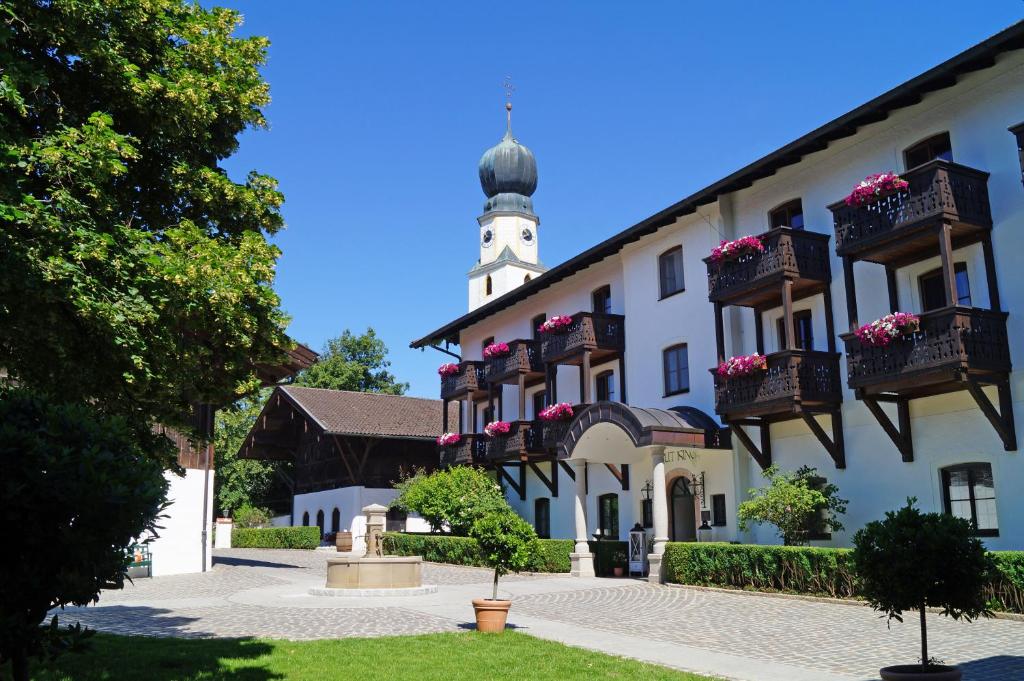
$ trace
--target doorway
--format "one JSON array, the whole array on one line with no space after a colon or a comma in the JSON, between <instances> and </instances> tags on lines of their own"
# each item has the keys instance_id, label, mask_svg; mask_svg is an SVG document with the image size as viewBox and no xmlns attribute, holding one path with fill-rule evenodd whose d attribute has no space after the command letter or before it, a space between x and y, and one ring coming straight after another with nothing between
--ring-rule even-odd
<instances>
[{"instance_id":1,"label":"doorway","mask_svg":"<svg viewBox=\"0 0 1024 681\"><path fill-rule=\"evenodd\" d=\"M696 541L696 520L694 499L689 480L685 476L680 476L673 481L669 490L671 529L671 540L677 542Z\"/></svg>"}]
</instances>

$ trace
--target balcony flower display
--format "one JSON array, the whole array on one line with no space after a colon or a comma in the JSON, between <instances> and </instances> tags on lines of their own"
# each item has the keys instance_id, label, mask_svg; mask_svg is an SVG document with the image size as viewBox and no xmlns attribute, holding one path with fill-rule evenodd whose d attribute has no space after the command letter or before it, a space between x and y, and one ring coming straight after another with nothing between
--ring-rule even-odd
<instances>
[{"instance_id":1,"label":"balcony flower display","mask_svg":"<svg viewBox=\"0 0 1024 681\"><path fill-rule=\"evenodd\" d=\"M509 433L511 426L510 422L500 421L496 421L490 423L485 426L484 431L487 436L492 437Z\"/></svg>"},{"instance_id":2,"label":"balcony flower display","mask_svg":"<svg viewBox=\"0 0 1024 681\"><path fill-rule=\"evenodd\" d=\"M565 315L555 315L543 322L537 329L542 333L560 333L565 331L572 323L572 318Z\"/></svg>"},{"instance_id":3,"label":"balcony flower display","mask_svg":"<svg viewBox=\"0 0 1024 681\"><path fill-rule=\"evenodd\" d=\"M485 359L488 359L504 357L509 355L511 351L507 343L501 342L496 343L492 343L486 346L483 350L483 355Z\"/></svg>"},{"instance_id":4,"label":"balcony flower display","mask_svg":"<svg viewBox=\"0 0 1024 681\"><path fill-rule=\"evenodd\" d=\"M846 205L857 207L871 204L886 196L902 191L906 191L910 184L891 171L871 175L861 181L845 199Z\"/></svg>"},{"instance_id":5,"label":"balcony flower display","mask_svg":"<svg viewBox=\"0 0 1024 681\"><path fill-rule=\"evenodd\" d=\"M920 317L911 313L898 312L892 313L859 328L854 333L862 345L882 347L889 345L895 339L910 335L919 330L920 326Z\"/></svg>"},{"instance_id":6,"label":"balcony flower display","mask_svg":"<svg viewBox=\"0 0 1024 681\"><path fill-rule=\"evenodd\" d=\"M442 447L446 447L458 445L461 440L461 434L449 432L443 434L437 438L437 444Z\"/></svg>"},{"instance_id":7,"label":"balcony flower display","mask_svg":"<svg viewBox=\"0 0 1024 681\"><path fill-rule=\"evenodd\" d=\"M541 420L548 421L566 421L572 419L574 415L572 407L568 402L562 402L550 406L540 411L538 416Z\"/></svg>"},{"instance_id":8,"label":"balcony flower display","mask_svg":"<svg viewBox=\"0 0 1024 681\"><path fill-rule=\"evenodd\" d=\"M727 241L723 240L718 247L714 248L710 257L712 261L717 263L733 259L748 253L760 253L764 251L764 247L761 241L757 237L748 235L731 241Z\"/></svg>"},{"instance_id":9,"label":"balcony flower display","mask_svg":"<svg viewBox=\"0 0 1024 681\"><path fill-rule=\"evenodd\" d=\"M441 365L438 369L438 374L443 377L447 377L457 375L460 370L459 365L454 363L446 363Z\"/></svg>"},{"instance_id":10,"label":"balcony flower display","mask_svg":"<svg viewBox=\"0 0 1024 681\"><path fill-rule=\"evenodd\" d=\"M757 353L749 355L731 357L720 364L717 370L717 374L724 378L733 378L750 375L758 371L767 371L767 365L766 357Z\"/></svg>"}]
</instances>

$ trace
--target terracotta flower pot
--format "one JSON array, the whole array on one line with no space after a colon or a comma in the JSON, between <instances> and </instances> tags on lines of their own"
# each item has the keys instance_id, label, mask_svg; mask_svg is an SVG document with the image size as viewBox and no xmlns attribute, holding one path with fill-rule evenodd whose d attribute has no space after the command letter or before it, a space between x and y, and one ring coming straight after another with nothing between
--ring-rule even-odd
<instances>
[{"instance_id":1,"label":"terracotta flower pot","mask_svg":"<svg viewBox=\"0 0 1024 681\"><path fill-rule=\"evenodd\" d=\"M936 665L931 665L927 672L923 671L921 665L901 665L882 668L880 674L883 681L960 681L962 674L959 668L950 666Z\"/></svg>"},{"instance_id":2,"label":"terracotta flower pot","mask_svg":"<svg viewBox=\"0 0 1024 681\"><path fill-rule=\"evenodd\" d=\"M475 612L477 627L477 631L489 633L499 633L504 631L508 613L512 601L485 599L480 598L472 601Z\"/></svg>"},{"instance_id":3,"label":"terracotta flower pot","mask_svg":"<svg viewBox=\"0 0 1024 681\"><path fill-rule=\"evenodd\" d=\"M613 575L616 577L620 577L624 576L625 568L620 566L614 566L613 569Z\"/></svg>"}]
</instances>

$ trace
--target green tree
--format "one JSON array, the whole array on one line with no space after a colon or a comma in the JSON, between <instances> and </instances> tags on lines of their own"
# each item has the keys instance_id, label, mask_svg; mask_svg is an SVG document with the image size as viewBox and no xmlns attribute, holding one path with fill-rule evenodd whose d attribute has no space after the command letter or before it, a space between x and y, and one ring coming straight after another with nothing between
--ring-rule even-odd
<instances>
[{"instance_id":1,"label":"green tree","mask_svg":"<svg viewBox=\"0 0 1024 681\"><path fill-rule=\"evenodd\" d=\"M475 521L487 514L512 510L495 480L478 468L466 466L457 466L429 473L418 471L412 476L401 480L396 486L400 494L393 504L408 511L416 513L429 523L435 532L447 529L454 535L467 536Z\"/></svg>"},{"instance_id":2,"label":"green tree","mask_svg":"<svg viewBox=\"0 0 1024 681\"><path fill-rule=\"evenodd\" d=\"M485 513L473 523L469 535L477 541L483 562L494 570L492 599L497 600L498 585L499 577L510 572L519 572L531 565L539 549L539 543L534 528L510 508Z\"/></svg>"},{"instance_id":3,"label":"green tree","mask_svg":"<svg viewBox=\"0 0 1024 681\"><path fill-rule=\"evenodd\" d=\"M403 395L410 385L399 382L389 370L391 363L387 358L388 348L372 328L368 328L365 334L356 335L347 329L339 337L328 340L316 363L296 377L295 384L307 387Z\"/></svg>"},{"instance_id":4,"label":"green tree","mask_svg":"<svg viewBox=\"0 0 1024 681\"><path fill-rule=\"evenodd\" d=\"M848 501L838 497L838 487L832 483L821 484L815 468L804 466L794 472L783 472L773 465L762 473L769 483L765 488L753 488L748 491L750 498L738 506L739 529L746 530L753 524L769 523L776 526L785 545L805 545L813 532L840 531L844 528L838 517L846 512Z\"/></svg>"}]
</instances>

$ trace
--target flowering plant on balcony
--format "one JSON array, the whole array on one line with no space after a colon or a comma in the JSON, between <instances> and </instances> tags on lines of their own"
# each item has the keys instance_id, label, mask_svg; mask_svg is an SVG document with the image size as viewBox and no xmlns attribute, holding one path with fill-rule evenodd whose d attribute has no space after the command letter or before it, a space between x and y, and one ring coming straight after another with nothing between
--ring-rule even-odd
<instances>
[{"instance_id":1,"label":"flowering plant on balcony","mask_svg":"<svg viewBox=\"0 0 1024 681\"><path fill-rule=\"evenodd\" d=\"M438 374L443 377L447 377L457 375L460 370L459 365L454 363L446 363L441 365L438 369Z\"/></svg>"},{"instance_id":2,"label":"flowering plant on balcony","mask_svg":"<svg viewBox=\"0 0 1024 681\"><path fill-rule=\"evenodd\" d=\"M566 421L573 418L574 414L571 404L565 402L561 402L550 406L540 411L538 416L541 420L548 421Z\"/></svg>"},{"instance_id":3,"label":"flowering plant on balcony","mask_svg":"<svg viewBox=\"0 0 1024 681\"><path fill-rule=\"evenodd\" d=\"M898 312L892 313L859 328L854 333L862 345L873 346L887 346L895 339L909 335L919 330L920 326L920 317L911 313Z\"/></svg>"},{"instance_id":4,"label":"flowering plant on balcony","mask_svg":"<svg viewBox=\"0 0 1024 681\"><path fill-rule=\"evenodd\" d=\"M757 353L749 355L731 357L720 364L717 370L717 374L724 378L732 378L750 375L757 371L763 371L767 370L767 364L766 357Z\"/></svg>"},{"instance_id":5,"label":"flowering plant on balcony","mask_svg":"<svg viewBox=\"0 0 1024 681\"><path fill-rule=\"evenodd\" d=\"M500 421L496 421L490 423L485 426L484 431L487 436L492 437L509 433L511 426L510 422Z\"/></svg>"},{"instance_id":6,"label":"flowering plant on balcony","mask_svg":"<svg viewBox=\"0 0 1024 681\"><path fill-rule=\"evenodd\" d=\"M446 447L458 445L461 440L461 434L449 432L443 434L437 438L437 444L442 447Z\"/></svg>"},{"instance_id":7,"label":"flowering plant on balcony","mask_svg":"<svg viewBox=\"0 0 1024 681\"><path fill-rule=\"evenodd\" d=\"M492 343L486 346L483 350L483 355L485 359L504 357L510 354L510 349L507 343L501 342L497 343Z\"/></svg>"},{"instance_id":8,"label":"flowering plant on balcony","mask_svg":"<svg viewBox=\"0 0 1024 681\"><path fill-rule=\"evenodd\" d=\"M710 257L713 262L720 262L736 258L743 254L756 252L760 253L764 251L764 247L761 241L757 237L748 235L731 241L727 241L723 240L718 247L714 248Z\"/></svg>"},{"instance_id":9,"label":"flowering plant on balcony","mask_svg":"<svg viewBox=\"0 0 1024 681\"><path fill-rule=\"evenodd\" d=\"M891 171L871 175L861 181L845 199L846 205L857 207L870 204L884 197L897 192L906 191L910 184Z\"/></svg>"},{"instance_id":10,"label":"flowering plant on balcony","mask_svg":"<svg viewBox=\"0 0 1024 681\"><path fill-rule=\"evenodd\" d=\"M542 333L556 333L565 332L572 323L572 318L565 315L555 315L541 324L537 329Z\"/></svg>"}]
</instances>

